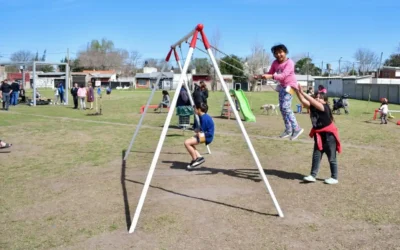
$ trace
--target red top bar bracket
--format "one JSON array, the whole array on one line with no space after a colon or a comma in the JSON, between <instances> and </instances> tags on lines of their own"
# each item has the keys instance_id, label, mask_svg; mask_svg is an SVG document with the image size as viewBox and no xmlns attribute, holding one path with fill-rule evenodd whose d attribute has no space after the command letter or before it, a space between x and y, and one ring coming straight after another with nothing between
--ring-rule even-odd
<instances>
[{"instance_id":1,"label":"red top bar bracket","mask_svg":"<svg viewBox=\"0 0 400 250\"><path fill-rule=\"evenodd\" d=\"M171 48L165 60L167 62L169 62L173 49Z\"/></svg>"},{"instance_id":2,"label":"red top bar bracket","mask_svg":"<svg viewBox=\"0 0 400 250\"><path fill-rule=\"evenodd\" d=\"M175 48L173 49L175 57L175 58L177 62L180 60L179 56Z\"/></svg>"},{"instance_id":3,"label":"red top bar bracket","mask_svg":"<svg viewBox=\"0 0 400 250\"><path fill-rule=\"evenodd\" d=\"M199 24L196 26L196 30L200 32L203 30L204 26L203 24Z\"/></svg>"}]
</instances>

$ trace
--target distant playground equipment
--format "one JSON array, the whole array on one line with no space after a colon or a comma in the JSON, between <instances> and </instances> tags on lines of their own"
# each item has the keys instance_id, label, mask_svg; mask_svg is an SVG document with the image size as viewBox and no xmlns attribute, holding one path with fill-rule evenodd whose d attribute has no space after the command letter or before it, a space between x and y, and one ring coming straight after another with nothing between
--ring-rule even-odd
<instances>
[{"instance_id":1,"label":"distant playground equipment","mask_svg":"<svg viewBox=\"0 0 400 250\"><path fill-rule=\"evenodd\" d=\"M141 106L140 110L140 114L143 114L146 107L146 105L142 105L144 106ZM160 105L156 104L158 105L149 105L148 108L153 109L159 108L157 107ZM168 112L170 108L168 107L162 107L160 108L160 112L161 112L163 108L168 110Z\"/></svg>"},{"instance_id":2,"label":"distant playground equipment","mask_svg":"<svg viewBox=\"0 0 400 250\"><path fill-rule=\"evenodd\" d=\"M240 90L240 85L236 85L236 90L232 89L230 90L230 94L233 99L235 103L235 107L232 107L231 106L226 96L225 98L222 107L221 113L221 117L227 117L229 120L234 113L234 112L232 108L234 108L238 111L241 111L245 121L248 122L256 122L256 119L252 111L247 98L243 90L241 88Z\"/></svg>"},{"instance_id":3,"label":"distant playground equipment","mask_svg":"<svg viewBox=\"0 0 400 250\"><path fill-rule=\"evenodd\" d=\"M349 105L348 98L349 96L346 94L345 94L338 99L334 98L333 101L333 106L332 113L341 115L340 109L344 109L345 110L345 114L349 114L349 110L348 109Z\"/></svg>"}]
</instances>

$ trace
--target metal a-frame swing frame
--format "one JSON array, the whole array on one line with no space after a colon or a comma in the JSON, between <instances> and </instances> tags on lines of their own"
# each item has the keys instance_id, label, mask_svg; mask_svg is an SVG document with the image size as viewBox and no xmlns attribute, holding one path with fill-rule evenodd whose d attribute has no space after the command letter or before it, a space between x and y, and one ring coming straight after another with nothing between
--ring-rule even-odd
<instances>
[{"instance_id":1,"label":"metal a-frame swing frame","mask_svg":"<svg viewBox=\"0 0 400 250\"><path fill-rule=\"evenodd\" d=\"M212 52L211 47L203 30L203 24L198 24L195 29L171 46L171 49L166 59L167 63L169 60L171 55L175 48L190 38L192 38L187 56L183 67L181 76L164 125L160 137L156 150L154 154L146 180L130 227L129 233L133 233L136 228L152 178L162 149L175 108L178 99L179 93L183 85L193 52L196 45L197 38L200 32L202 40L222 85L225 93L231 105L234 106L234 103L230 95L229 91L220 71L218 65ZM283 213L271 187L250 139L241 119L236 119L251 153L257 166L261 176L272 199L279 216L280 217L284 217ZM153 90L145 108L144 113L146 113L151 100L154 94L154 88L157 86L153 86ZM238 112L235 108L233 111L236 117L240 117ZM124 158L126 160L131 148L131 145ZM140 126L144 116L143 114L138 126ZM137 128L133 139L136 137L138 130ZM157 82L161 79L161 73L157 80ZM164 64L162 71L166 68Z\"/></svg>"}]
</instances>

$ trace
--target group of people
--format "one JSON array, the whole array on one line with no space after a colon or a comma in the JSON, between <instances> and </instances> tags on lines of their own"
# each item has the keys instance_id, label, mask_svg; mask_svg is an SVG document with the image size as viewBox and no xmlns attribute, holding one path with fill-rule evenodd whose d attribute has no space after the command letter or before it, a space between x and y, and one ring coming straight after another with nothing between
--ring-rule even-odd
<instances>
[{"instance_id":1,"label":"group of people","mask_svg":"<svg viewBox=\"0 0 400 250\"><path fill-rule=\"evenodd\" d=\"M90 109L93 109L94 95L94 90L92 86L92 83L89 82L87 87L83 84L81 84L78 88L78 84L74 82L74 86L75 87L71 88L71 95L73 96L74 108L72 109L78 109L78 101L80 101L80 109L82 110L86 110L86 103L87 101L90 105Z\"/></svg>"},{"instance_id":2,"label":"group of people","mask_svg":"<svg viewBox=\"0 0 400 250\"><path fill-rule=\"evenodd\" d=\"M15 106L19 103L19 98L21 98L21 102L25 102L25 90L22 85L21 86L18 82L14 82L10 84L9 84L7 79L1 82L0 91L0 99L2 99L2 109L8 111L10 105Z\"/></svg>"},{"instance_id":3,"label":"group of people","mask_svg":"<svg viewBox=\"0 0 400 250\"><path fill-rule=\"evenodd\" d=\"M309 136L314 138L314 145L311 171L310 175L304 177L304 182L315 182L320 166L321 159L324 153L327 155L330 166L331 174L330 178L324 179L326 184L338 184L338 170L336 154L341 152L341 148L337 126L335 126L332 111L328 103L328 97L326 89L320 86L318 91L313 94L311 88L308 93L304 93L302 88L297 82L294 69L294 62L286 56L289 52L285 45L279 44L270 48L276 60L273 63L268 73L260 76L255 76L255 78L270 79L276 80L279 84L276 90L279 94L279 105L285 126L285 129L279 138L286 138L290 137L291 140L295 140L305 131L299 125L291 108L293 95L296 94L302 105L310 110L310 116L312 127Z\"/></svg>"}]
</instances>

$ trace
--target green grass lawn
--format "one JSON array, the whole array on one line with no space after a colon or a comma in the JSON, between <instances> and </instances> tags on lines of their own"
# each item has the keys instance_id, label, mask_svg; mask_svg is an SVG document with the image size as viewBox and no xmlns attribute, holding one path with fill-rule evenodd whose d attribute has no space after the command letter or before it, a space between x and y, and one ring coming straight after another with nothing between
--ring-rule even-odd
<instances>
[{"instance_id":1,"label":"green grass lawn","mask_svg":"<svg viewBox=\"0 0 400 250\"><path fill-rule=\"evenodd\" d=\"M72 96L68 106L54 105L32 107L25 105L12 106L9 111L0 111L0 138L13 144L12 150L0 154L0 249L42 249L69 247L76 249L90 248L90 240L113 239L114 248L122 248L134 243L118 238L114 232L124 234L126 230L124 207L121 191L121 152L127 148L140 117L139 110L147 101L151 91L113 91L110 97L103 96L101 116L89 116L94 110L72 110ZM305 214L297 210L300 203L306 211L315 210L315 216L326 223L341 222L339 227L332 226L338 233L342 227L356 227L357 223L364 223L365 235L374 235L378 227L393 227L392 233L398 235L400 222L397 181L399 176L398 163L400 127L395 124L400 117L396 117L387 125L379 125L379 121L372 121L373 113L380 103L350 100L350 115L335 115L335 122L339 129L344 151L339 159L340 177L344 180L331 195L327 187L315 188L308 185L301 185L292 179L281 178L271 170L272 186L276 191L282 207L289 214ZM215 140L210 146L213 153L208 157L210 165L206 165L214 175L180 175L181 171L168 168L168 161L189 161L182 142L193 132L170 129L166 138L155 176L155 184L177 189L184 187L204 186L205 190L237 190L249 195L239 196L235 193L213 197L213 200L243 204L274 213L271 201L254 197L266 196L261 183L249 184L248 180L233 179L233 175L238 175L236 170L226 171L222 169L241 168L256 169L235 120L215 118L216 130ZM166 196L150 189L144 210L148 211L139 221L140 236L136 236L136 249L173 249L181 244L194 247L189 239L179 240L179 234L201 234L204 240L212 228L216 229L212 237L239 238L239 228L246 230L262 230L262 223L286 232L299 241L307 241L306 235L296 234L297 228L273 222L271 218L258 217L226 208L208 207L207 203L196 203L192 200L178 206ZM294 176L308 174L311 162L312 140L307 136L311 125L308 114L296 114L297 119L306 132L295 142L276 138L284 129L281 116L262 114L261 105L268 103L278 104L278 97L276 92L254 92L246 94L257 118L255 123L244 123L264 168L279 171L292 172ZM127 175L144 181L166 117L166 113L159 114L149 110L127 163ZM219 117L224 97L224 92L210 92L209 104L211 116ZM253 242L268 243L275 238L276 249L290 247L286 241L273 233L269 236L253 234ZM186 205L192 209L200 208L213 219L209 221L191 221L190 217L181 217L187 210ZM130 212L133 214L142 186L128 187ZM310 218L312 224L295 224L300 228L327 234L333 233ZM355 247L344 228L342 244L337 250ZM205 240L204 247L226 248L227 241L212 243ZM309 193L318 193L316 201L320 206L311 203L302 204L302 200L310 199ZM53 98L53 90L40 90L43 97ZM325 159L320 174L329 175L329 169ZM151 103L156 104L162 100L160 90ZM154 237L155 246L139 240ZM219 229L217 222L227 225L231 229L224 231ZM190 223L194 223L205 230L195 232ZM225 214L245 219L249 222L239 222ZM400 110L400 106L388 104L390 110ZM174 115L171 125L177 125L178 118ZM293 98L293 109L299 100ZM208 191L202 195L211 195L213 191ZM329 199L331 205L322 205ZM375 243L372 236L367 242ZM257 248L265 245L252 245ZM240 188L235 186L240 181ZM100 249L107 249L104 244Z\"/></svg>"}]
</instances>

